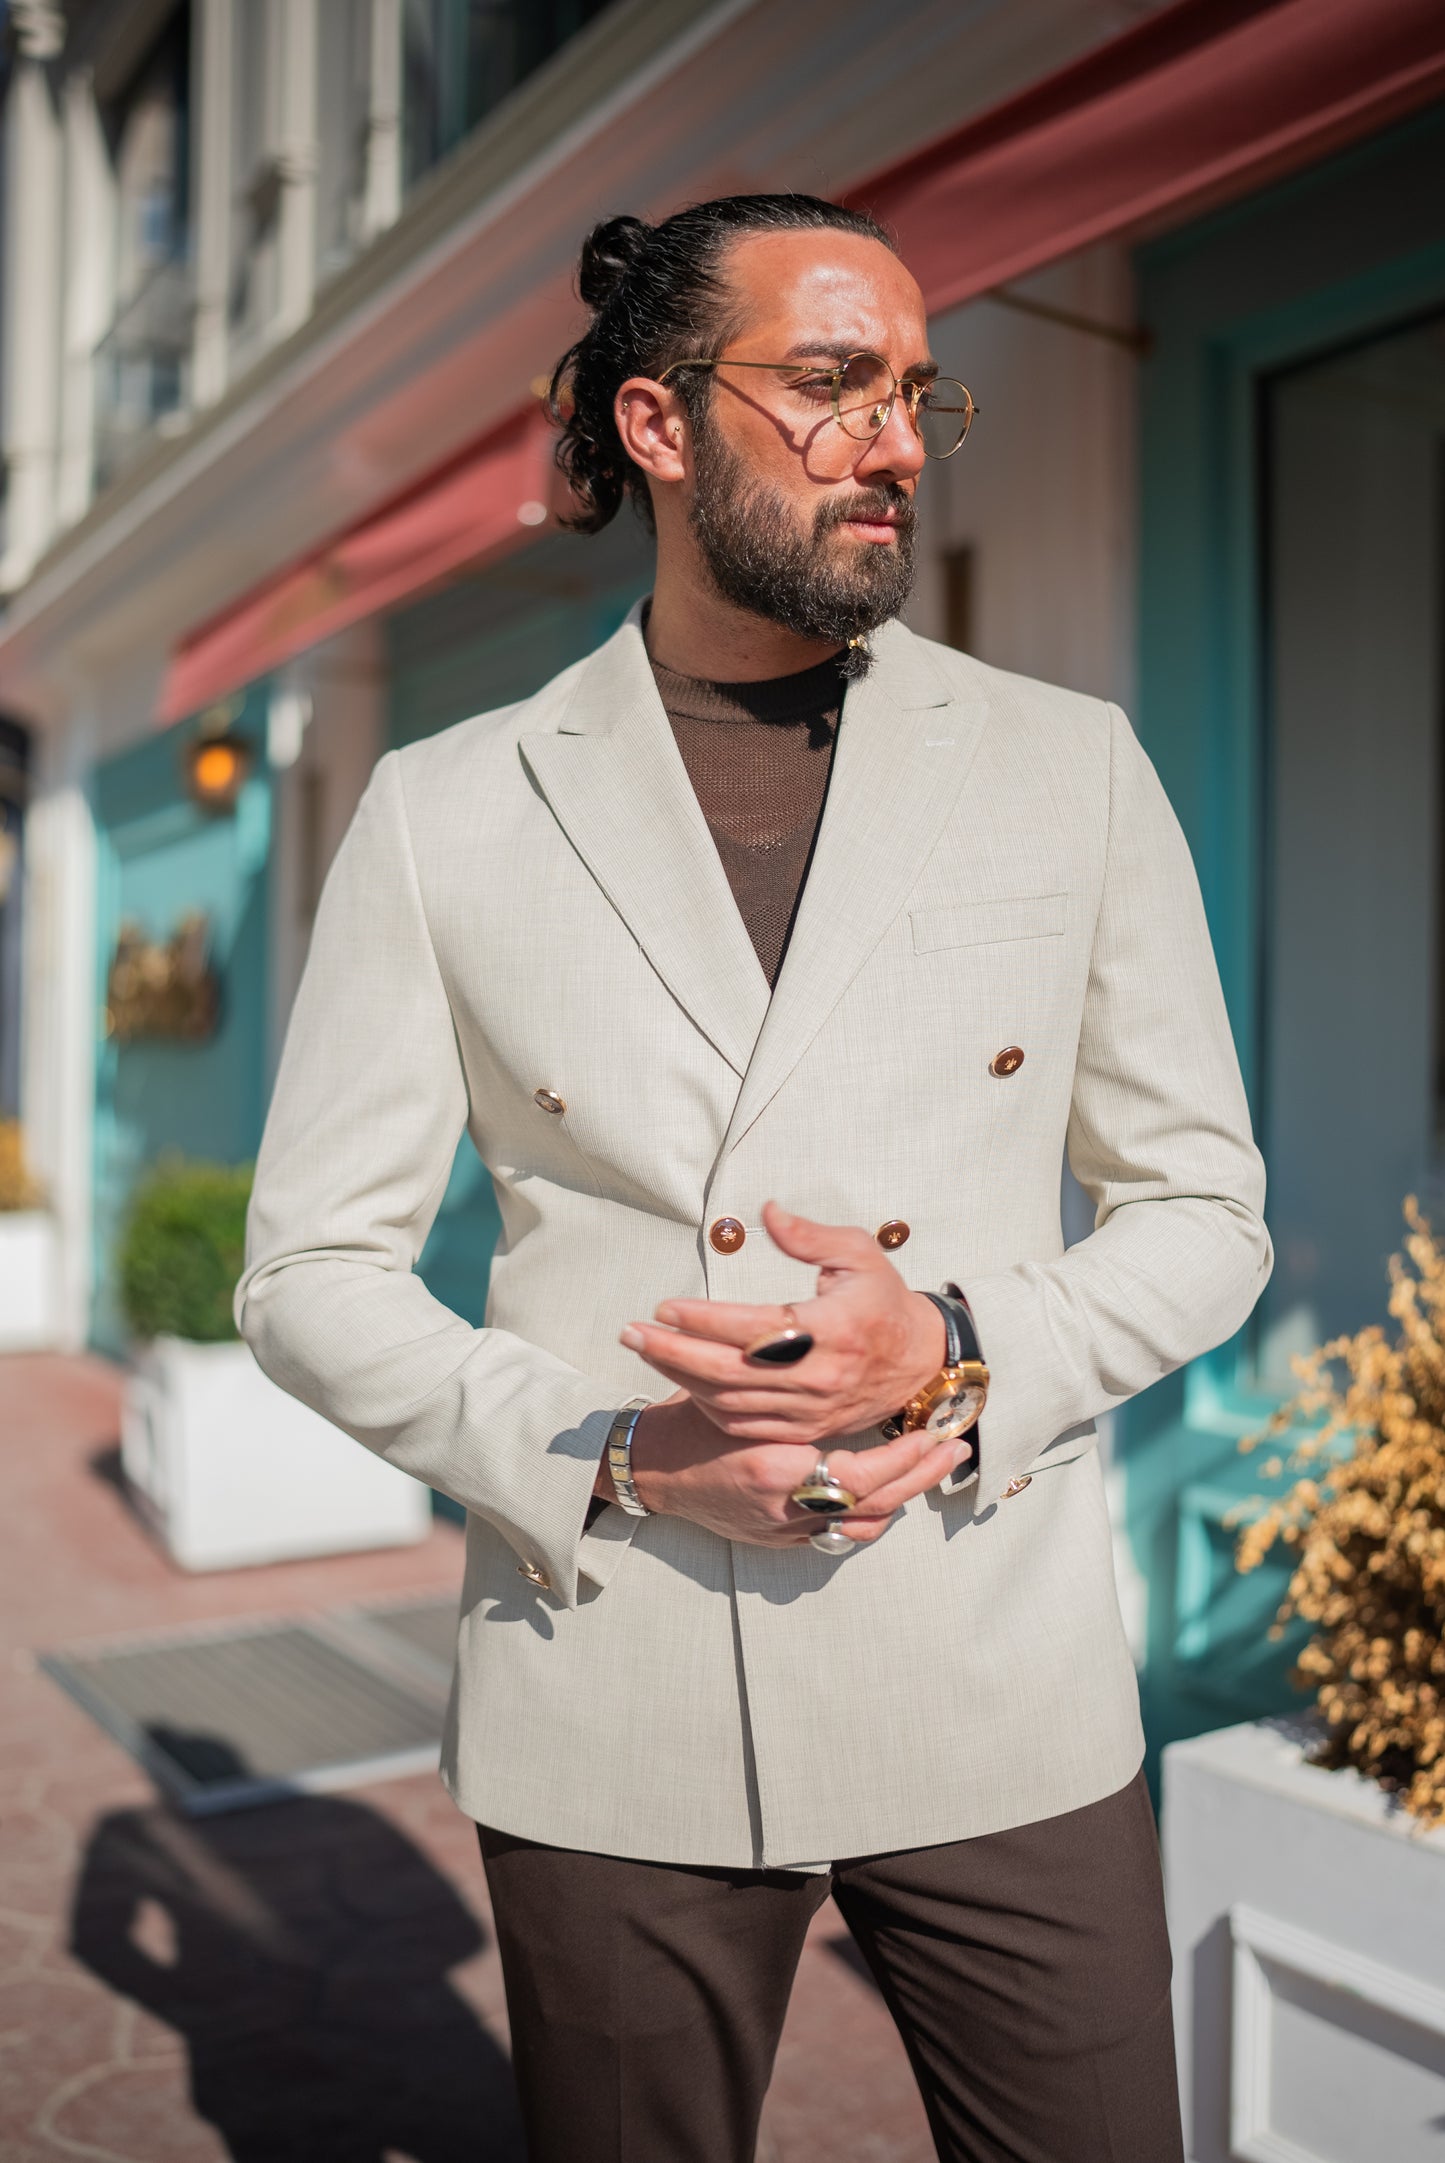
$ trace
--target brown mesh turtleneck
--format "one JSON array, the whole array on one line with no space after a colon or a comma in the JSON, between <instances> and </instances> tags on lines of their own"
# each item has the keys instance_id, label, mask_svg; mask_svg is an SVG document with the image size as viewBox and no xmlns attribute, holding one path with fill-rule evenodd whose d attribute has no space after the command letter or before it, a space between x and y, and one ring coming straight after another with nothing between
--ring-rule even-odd
<instances>
[{"instance_id":1,"label":"brown mesh turtleneck","mask_svg":"<svg viewBox=\"0 0 1445 2163\"><path fill-rule=\"evenodd\" d=\"M762 682L716 683L687 677L651 661L657 688L735 900L769 985L776 985L826 797L845 685L836 658L808 671Z\"/></svg>"}]
</instances>

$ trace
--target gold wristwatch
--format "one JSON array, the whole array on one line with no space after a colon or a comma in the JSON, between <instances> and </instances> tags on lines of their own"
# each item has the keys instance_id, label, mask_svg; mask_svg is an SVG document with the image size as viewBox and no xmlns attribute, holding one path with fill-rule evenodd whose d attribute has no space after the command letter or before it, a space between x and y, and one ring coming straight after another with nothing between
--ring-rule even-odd
<instances>
[{"instance_id":1,"label":"gold wristwatch","mask_svg":"<svg viewBox=\"0 0 1445 2163\"><path fill-rule=\"evenodd\" d=\"M889 1440L907 1431L925 1430L934 1440L954 1440L976 1424L986 1404L990 1378L968 1307L956 1287L950 1284L942 1294L924 1293L942 1314L946 1332L946 1363L880 1430Z\"/></svg>"}]
</instances>

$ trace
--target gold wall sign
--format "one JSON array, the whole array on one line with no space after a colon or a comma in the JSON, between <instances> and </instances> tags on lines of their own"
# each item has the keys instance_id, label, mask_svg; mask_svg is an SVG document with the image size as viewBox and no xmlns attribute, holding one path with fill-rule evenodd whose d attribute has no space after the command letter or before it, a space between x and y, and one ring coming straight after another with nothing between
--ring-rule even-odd
<instances>
[{"instance_id":1,"label":"gold wall sign","mask_svg":"<svg viewBox=\"0 0 1445 2163\"><path fill-rule=\"evenodd\" d=\"M163 944L149 943L135 921L122 921L107 978L105 1034L123 1043L147 1038L197 1042L209 1038L216 1030L219 1008L219 984L209 961L209 922L203 911L189 911L180 921L170 939Z\"/></svg>"}]
</instances>

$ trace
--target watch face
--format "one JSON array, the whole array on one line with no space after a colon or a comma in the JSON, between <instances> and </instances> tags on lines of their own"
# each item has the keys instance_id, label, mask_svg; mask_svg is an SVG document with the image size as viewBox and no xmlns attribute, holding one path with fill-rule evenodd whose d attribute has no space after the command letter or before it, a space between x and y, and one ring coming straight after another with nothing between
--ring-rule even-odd
<instances>
[{"instance_id":1,"label":"watch face","mask_svg":"<svg viewBox=\"0 0 1445 2163\"><path fill-rule=\"evenodd\" d=\"M986 1389L978 1384L966 1384L942 1397L933 1405L924 1424L925 1430L934 1440L952 1439L964 1433L980 1416L986 1397Z\"/></svg>"}]
</instances>

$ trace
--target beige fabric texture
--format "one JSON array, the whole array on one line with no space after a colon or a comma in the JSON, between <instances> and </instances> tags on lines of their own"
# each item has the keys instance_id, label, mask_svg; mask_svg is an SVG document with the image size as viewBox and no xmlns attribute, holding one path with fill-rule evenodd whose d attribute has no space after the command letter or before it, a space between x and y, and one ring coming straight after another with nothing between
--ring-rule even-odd
<instances>
[{"instance_id":1,"label":"beige fabric texture","mask_svg":"<svg viewBox=\"0 0 1445 2163\"><path fill-rule=\"evenodd\" d=\"M1158 781L1121 712L1098 701L1004 674L890 625L867 678L848 689L823 825L785 964L771 998L659 703L635 613L609 642L534 696L382 758L326 883L260 1154L237 1321L265 1371L364 1443L467 1508L467 1561L443 1777L470 1816L547 1843L695 1865L784 1866L957 1839L1071 1810L1122 1788L1142 1757L1136 1685L1120 1622L1093 1420L1242 1325L1269 1274L1263 1182L1189 852ZM668 1294L765 1301L808 1297L813 1280L758 1228L768 1196L821 1221L913 1228L893 1259L912 1287L965 1286L993 1374L977 1481L919 1497L875 1545L842 1559L728 1543L682 1520L608 1511L584 1534L590 1488L615 1408L668 1387L617 1339ZM504 1224L481 1330L441 1306L413 1271L465 1131L492 1175ZM1064 1151L1098 1211L1093 1235L1063 1250L1059 1178ZM705 1227L725 1213L750 1227L741 1251L714 1254ZM989 1072L995 1052L1016 1043L1027 1057L1011 1078ZM539 1087L566 1100L561 1117L537 1108Z\"/></svg>"}]
</instances>

